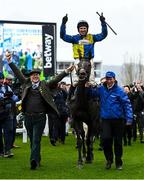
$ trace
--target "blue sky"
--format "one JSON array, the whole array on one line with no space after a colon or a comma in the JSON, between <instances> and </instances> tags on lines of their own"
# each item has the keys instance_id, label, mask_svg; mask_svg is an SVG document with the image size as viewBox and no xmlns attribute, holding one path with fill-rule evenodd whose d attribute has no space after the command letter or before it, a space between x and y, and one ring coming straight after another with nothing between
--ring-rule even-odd
<instances>
[{"instance_id":1,"label":"blue sky","mask_svg":"<svg viewBox=\"0 0 144 180\"><path fill-rule=\"evenodd\" d=\"M131 57L137 56L141 53L144 61L144 25L143 21L144 17L144 0L91 0L87 1L79 0L27 0L23 1L15 0L1 0L1 7L0 16L1 20L7 20L30 21L37 21L56 22L58 35L57 37L58 41L58 53L57 55L58 59L72 59L72 49L71 44L62 41L59 37L59 30L61 22L62 17L67 13L69 19L67 25L67 33L72 35L77 34L77 30L76 26L78 21L83 19L88 21L90 26L89 31L91 33L98 33L101 31L101 27L98 16L95 11L103 12L107 22L111 25L118 35L114 35L110 29L107 38L101 42L95 44L95 58L103 61L103 64L119 65L123 63L124 56L127 52Z\"/></svg>"}]
</instances>

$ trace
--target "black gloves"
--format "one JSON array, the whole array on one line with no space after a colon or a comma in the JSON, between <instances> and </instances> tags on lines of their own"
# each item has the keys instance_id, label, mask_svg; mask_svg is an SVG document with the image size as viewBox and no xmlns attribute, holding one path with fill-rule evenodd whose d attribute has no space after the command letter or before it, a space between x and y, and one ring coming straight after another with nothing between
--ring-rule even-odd
<instances>
[{"instance_id":1,"label":"black gloves","mask_svg":"<svg viewBox=\"0 0 144 180\"><path fill-rule=\"evenodd\" d=\"M9 98L11 98L13 96L13 92L9 91L5 93L4 96L4 97Z\"/></svg>"},{"instance_id":2,"label":"black gloves","mask_svg":"<svg viewBox=\"0 0 144 180\"><path fill-rule=\"evenodd\" d=\"M66 24L68 20L68 15L67 14L63 17L62 22L62 24Z\"/></svg>"},{"instance_id":3,"label":"black gloves","mask_svg":"<svg viewBox=\"0 0 144 180\"><path fill-rule=\"evenodd\" d=\"M105 21L105 17L104 17L102 12L100 16L100 20L103 24Z\"/></svg>"}]
</instances>

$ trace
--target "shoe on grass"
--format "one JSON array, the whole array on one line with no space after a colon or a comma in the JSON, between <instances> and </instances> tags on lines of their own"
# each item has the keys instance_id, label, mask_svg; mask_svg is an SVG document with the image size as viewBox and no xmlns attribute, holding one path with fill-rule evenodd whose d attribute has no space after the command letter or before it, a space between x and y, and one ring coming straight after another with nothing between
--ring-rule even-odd
<instances>
[{"instance_id":1,"label":"shoe on grass","mask_svg":"<svg viewBox=\"0 0 144 180\"><path fill-rule=\"evenodd\" d=\"M117 165L116 168L118 170L122 170L122 168L123 170L122 165Z\"/></svg>"},{"instance_id":2,"label":"shoe on grass","mask_svg":"<svg viewBox=\"0 0 144 180\"><path fill-rule=\"evenodd\" d=\"M14 154L10 151L6 151L8 152L5 152L3 157L6 158L10 158L14 156Z\"/></svg>"},{"instance_id":3,"label":"shoe on grass","mask_svg":"<svg viewBox=\"0 0 144 180\"><path fill-rule=\"evenodd\" d=\"M31 168L29 169L33 170L37 170L36 169L38 166L38 162L37 164L36 160L32 160L31 163Z\"/></svg>"},{"instance_id":4,"label":"shoe on grass","mask_svg":"<svg viewBox=\"0 0 144 180\"><path fill-rule=\"evenodd\" d=\"M111 167L112 162L111 161L107 161L105 167L106 169L110 169Z\"/></svg>"},{"instance_id":5,"label":"shoe on grass","mask_svg":"<svg viewBox=\"0 0 144 180\"><path fill-rule=\"evenodd\" d=\"M20 148L20 146L18 146L14 144L13 143L12 148Z\"/></svg>"}]
</instances>

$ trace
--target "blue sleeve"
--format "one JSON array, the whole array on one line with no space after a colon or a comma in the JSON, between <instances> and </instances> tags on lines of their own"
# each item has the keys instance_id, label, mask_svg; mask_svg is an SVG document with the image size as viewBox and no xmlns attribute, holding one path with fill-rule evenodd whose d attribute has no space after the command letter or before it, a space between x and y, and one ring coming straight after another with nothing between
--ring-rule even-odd
<instances>
[{"instance_id":1,"label":"blue sleeve","mask_svg":"<svg viewBox=\"0 0 144 180\"><path fill-rule=\"evenodd\" d=\"M0 99L1 101L4 97L4 93L0 92Z\"/></svg>"},{"instance_id":2,"label":"blue sleeve","mask_svg":"<svg viewBox=\"0 0 144 180\"><path fill-rule=\"evenodd\" d=\"M94 42L97 42L102 40L106 38L107 34L108 34L107 27L106 23L101 23L102 29L101 33L99 34L93 35L93 38Z\"/></svg>"},{"instance_id":3,"label":"blue sleeve","mask_svg":"<svg viewBox=\"0 0 144 180\"><path fill-rule=\"evenodd\" d=\"M66 25L65 24L61 24L60 31L60 38L64 40L66 42L70 43L74 43L74 39L73 36L69 35L66 34Z\"/></svg>"},{"instance_id":4,"label":"blue sleeve","mask_svg":"<svg viewBox=\"0 0 144 180\"><path fill-rule=\"evenodd\" d=\"M99 89L97 88L89 88L87 89L88 95L88 96L92 98L99 97Z\"/></svg>"},{"instance_id":5,"label":"blue sleeve","mask_svg":"<svg viewBox=\"0 0 144 180\"><path fill-rule=\"evenodd\" d=\"M19 101L18 95L17 97L14 93L13 96L10 98L15 102ZM8 86L8 91L13 92L10 86Z\"/></svg>"},{"instance_id":6,"label":"blue sleeve","mask_svg":"<svg viewBox=\"0 0 144 180\"><path fill-rule=\"evenodd\" d=\"M18 102L19 100L18 96L15 95L15 93L12 97L12 99L14 102Z\"/></svg>"}]
</instances>

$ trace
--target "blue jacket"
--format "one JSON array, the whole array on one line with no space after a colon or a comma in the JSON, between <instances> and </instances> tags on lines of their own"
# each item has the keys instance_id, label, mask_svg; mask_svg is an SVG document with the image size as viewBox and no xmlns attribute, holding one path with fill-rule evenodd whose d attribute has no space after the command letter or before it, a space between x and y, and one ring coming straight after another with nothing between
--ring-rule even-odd
<instances>
[{"instance_id":1,"label":"blue jacket","mask_svg":"<svg viewBox=\"0 0 144 180\"><path fill-rule=\"evenodd\" d=\"M5 109L10 110L12 107L12 103L15 102L19 101L19 99L17 95L15 95L10 87L11 86L5 85L0 85L0 101L4 103L5 107ZM11 93L11 95L7 97L6 95L5 97L6 93Z\"/></svg>"},{"instance_id":2,"label":"blue jacket","mask_svg":"<svg viewBox=\"0 0 144 180\"><path fill-rule=\"evenodd\" d=\"M105 38L106 38L108 32L107 31L107 27L106 23L101 23L102 27L102 32L99 34L88 34L85 36L84 37L79 34L75 35L67 35L66 32L66 25L64 24L61 25L60 32L60 38L69 43L72 43L73 45L73 55L74 59L78 59L80 58L79 56L81 55L81 58L89 58L89 57L93 58L94 56L94 46L95 42L97 42L103 40ZM79 54L80 52L80 55Z\"/></svg>"},{"instance_id":3,"label":"blue jacket","mask_svg":"<svg viewBox=\"0 0 144 180\"><path fill-rule=\"evenodd\" d=\"M121 118L127 120L125 121L132 124L133 118L132 106L129 99L127 95L122 88L117 85L117 83L115 83L113 87L110 89L107 88L106 85L99 86L98 88L94 88L90 89L88 94L92 97L94 97L98 96L100 99L100 113L101 119L119 119Z\"/></svg>"}]
</instances>

